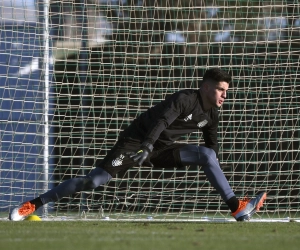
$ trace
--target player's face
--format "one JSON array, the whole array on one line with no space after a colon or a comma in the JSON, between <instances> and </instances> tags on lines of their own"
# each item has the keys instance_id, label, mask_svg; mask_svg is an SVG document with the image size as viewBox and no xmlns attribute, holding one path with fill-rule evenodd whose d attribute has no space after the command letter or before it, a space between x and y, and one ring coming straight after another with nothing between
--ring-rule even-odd
<instances>
[{"instance_id":1,"label":"player's face","mask_svg":"<svg viewBox=\"0 0 300 250\"><path fill-rule=\"evenodd\" d=\"M229 85L227 82L223 81L219 82L217 82L209 84L207 84L206 93L206 100L208 105L213 107L220 108L224 102L227 96L227 91L229 87Z\"/></svg>"}]
</instances>

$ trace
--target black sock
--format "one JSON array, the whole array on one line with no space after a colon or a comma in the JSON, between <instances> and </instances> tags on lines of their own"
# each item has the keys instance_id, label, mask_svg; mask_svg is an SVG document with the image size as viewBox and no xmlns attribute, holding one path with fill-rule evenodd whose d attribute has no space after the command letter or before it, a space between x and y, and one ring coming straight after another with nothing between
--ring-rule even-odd
<instances>
[{"instance_id":1,"label":"black sock","mask_svg":"<svg viewBox=\"0 0 300 250\"><path fill-rule=\"evenodd\" d=\"M231 211L232 213L236 211L238 209L239 205L239 200L235 197L237 196L233 196L233 197L226 201L226 203Z\"/></svg>"},{"instance_id":2,"label":"black sock","mask_svg":"<svg viewBox=\"0 0 300 250\"><path fill-rule=\"evenodd\" d=\"M43 204L39 196L38 198L36 198L30 201L30 203L35 205L35 210L36 210L42 206L43 206Z\"/></svg>"}]
</instances>

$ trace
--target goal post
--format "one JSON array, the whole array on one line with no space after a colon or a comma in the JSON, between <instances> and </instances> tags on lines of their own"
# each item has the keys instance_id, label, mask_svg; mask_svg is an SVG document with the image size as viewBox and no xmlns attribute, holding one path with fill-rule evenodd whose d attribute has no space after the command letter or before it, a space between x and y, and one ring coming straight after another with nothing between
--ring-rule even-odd
<instances>
[{"instance_id":1,"label":"goal post","mask_svg":"<svg viewBox=\"0 0 300 250\"><path fill-rule=\"evenodd\" d=\"M219 141L220 157L225 175L236 194L240 197L247 195L251 197L260 191L267 191L268 199L258 218L270 219L299 218L300 192L299 168L300 164L299 82L300 4L296 1L279 0L261 1L246 0L234 1L176 0L154 1L99 1L95 0L69 1L0 1L0 110L0 152L1 156L0 181L0 212L6 213L21 202L31 199L67 179L85 175L101 161L113 146L122 130L139 114L162 100L168 95L181 89L198 88L202 75L197 73L218 66L234 76L226 100L220 111ZM174 219L179 220L215 218L225 219L230 218L230 212L207 180L200 166L189 166L179 169L133 168L124 173L120 173L108 183L93 190L84 191L62 199L43 211L44 215L60 218L61 214L71 217L131 219ZM181 143L203 144L202 134L197 132L183 137Z\"/></svg>"}]
</instances>

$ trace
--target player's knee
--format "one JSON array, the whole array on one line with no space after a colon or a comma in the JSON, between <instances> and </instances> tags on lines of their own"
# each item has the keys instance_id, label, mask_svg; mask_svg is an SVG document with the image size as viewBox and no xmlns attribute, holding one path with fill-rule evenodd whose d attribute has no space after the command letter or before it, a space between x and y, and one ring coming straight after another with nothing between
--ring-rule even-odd
<instances>
[{"instance_id":1,"label":"player's knee","mask_svg":"<svg viewBox=\"0 0 300 250\"><path fill-rule=\"evenodd\" d=\"M213 149L202 146L192 145L187 145L180 150L180 156L182 165L192 165L211 166L216 164L213 164L217 161L216 154L214 150Z\"/></svg>"},{"instance_id":2,"label":"player's knee","mask_svg":"<svg viewBox=\"0 0 300 250\"><path fill-rule=\"evenodd\" d=\"M101 185L102 184L90 177L84 177L83 183L84 189L85 190L89 190L94 189Z\"/></svg>"},{"instance_id":3,"label":"player's knee","mask_svg":"<svg viewBox=\"0 0 300 250\"><path fill-rule=\"evenodd\" d=\"M216 154L214 150L210 148L202 147L201 147L200 151L199 149L201 161L208 165L212 165L212 163L216 161Z\"/></svg>"},{"instance_id":4,"label":"player's knee","mask_svg":"<svg viewBox=\"0 0 300 250\"><path fill-rule=\"evenodd\" d=\"M94 189L106 183L112 178L110 174L109 174L105 171L101 169L97 169L84 177L84 185L85 189Z\"/></svg>"}]
</instances>

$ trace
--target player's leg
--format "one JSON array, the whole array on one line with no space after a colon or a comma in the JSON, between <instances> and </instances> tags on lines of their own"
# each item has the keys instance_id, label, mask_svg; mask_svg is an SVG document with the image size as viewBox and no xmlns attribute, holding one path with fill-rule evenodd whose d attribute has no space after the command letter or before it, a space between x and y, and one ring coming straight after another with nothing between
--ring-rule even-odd
<instances>
[{"instance_id":1,"label":"player's leg","mask_svg":"<svg viewBox=\"0 0 300 250\"><path fill-rule=\"evenodd\" d=\"M48 203L57 201L64 197L66 197L73 194L77 192L85 191L93 189L108 182L112 177L111 175L101 168L97 167L84 177L75 178L67 180L62 183L54 188L45 193L39 196L43 205Z\"/></svg>"},{"instance_id":2,"label":"player's leg","mask_svg":"<svg viewBox=\"0 0 300 250\"><path fill-rule=\"evenodd\" d=\"M22 204L18 207L12 210L9 215L9 219L14 221L23 220L27 216L42 206L48 203L57 201L62 198L73 194L77 192L89 190L93 189L108 182L112 177L111 175L101 168L98 167L93 170L87 175L83 177L69 179L38 197L30 201L26 202Z\"/></svg>"},{"instance_id":3,"label":"player's leg","mask_svg":"<svg viewBox=\"0 0 300 250\"><path fill-rule=\"evenodd\" d=\"M216 157L214 150L205 147L194 145L187 145L179 149L180 158L182 166L195 165L200 165L211 185L218 191L222 198L226 202L231 198L235 196L235 195L219 165L219 163ZM233 208L236 209L237 207Z\"/></svg>"},{"instance_id":4,"label":"player's leg","mask_svg":"<svg viewBox=\"0 0 300 250\"><path fill-rule=\"evenodd\" d=\"M231 210L233 215L236 220L240 221L249 220L254 213L259 210L263 203L266 198L266 193L264 192L252 199L248 199L238 200L235 195L228 182L222 170L221 169L215 153L212 149L200 146L194 145L187 145L179 149L180 160L182 165L201 165L204 172L211 184L220 194L222 198L226 203Z\"/></svg>"},{"instance_id":5,"label":"player's leg","mask_svg":"<svg viewBox=\"0 0 300 250\"><path fill-rule=\"evenodd\" d=\"M9 219L14 221L22 220L27 216L32 213L40 207L50 202L54 202L62 198L73 194L77 192L89 190L93 189L97 187L106 183L120 171L124 171L128 169L133 166L134 162L124 154L129 150L136 151L140 146L139 141L133 140L126 141L122 140L117 143L104 159L100 162L99 166L83 177L75 178L67 180L47 192L32 200L26 202L22 204L18 207L12 210L9 215Z\"/></svg>"},{"instance_id":6,"label":"player's leg","mask_svg":"<svg viewBox=\"0 0 300 250\"><path fill-rule=\"evenodd\" d=\"M200 165L211 184L219 193L230 209L233 213L233 216L238 220L249 220L252 214L261 207L263 202L266 197L265 193L260 194L253 199L241 200L237 199L226 178L222 170L221 169L215 153L212 149L195 145L188 145L178 144L153 153L151 160L155 167L180 167L192 165Z\"/></svg>"},{"instance_id":7,"label":"player's leg","mask_svg":"<svg viewBox=\"0 0 300 250\"><path fill-rule=\"evenodd\" d=\"M217 160L216 155L213 150L208 148L195 145L175 144L171 146L158 151L154 151L151 156L151 160L155 167L165 167L163 168L171 167L175 167L179 168L184 166L195 165L200 165L212 185L220 194L223 200L227 201L234 197L235 195L222 171Z\"/></svg>"}]
</instances>

